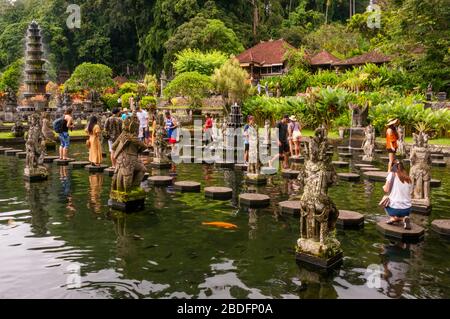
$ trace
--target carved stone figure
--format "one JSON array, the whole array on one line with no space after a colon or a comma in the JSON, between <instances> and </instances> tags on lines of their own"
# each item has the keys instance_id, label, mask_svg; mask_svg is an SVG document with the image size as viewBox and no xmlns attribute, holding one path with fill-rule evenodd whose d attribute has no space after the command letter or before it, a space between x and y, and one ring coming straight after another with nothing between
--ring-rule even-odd
<instances>
[{"instance_id":1,"label":"carved stone figure","mask_svg":"<svg viewBox=\"0 0 450 319\"><path fill-rule=\"evenodd\" d=\"M363 144L363 149L364 153L363 158L362 156L363 161L369 161L369 162L373 161L374 156L375 144L375 130L372 125L368 125L365 129L365 138Z\"/></svg>"},{"instance_id":2,"label":"carved stone figure","mask_svg":"<svg viewBox=\"0 0 450 319\"><path fill-rule=\"evenodd\" d=\"M121 134L114 143L112 147L117 164L112 182L111 198L117 201L122 202L135 199L143 194L143 190L140 188L140 184L146 171L146 169L142 162L138 159L138 154L142 151L147 148L146 145L138 140L137 135L139 124L137 117L133 115L125 120L123 124L123 130ZM129 197L131 193L136 193L133 197Z\"/></svg>"},{"instance_id":3,"label":"carved stone figure","mask_svg":"<svg viewBox=\"0 0 450 319\"><path fill-rule=\"evenodd\" d=\"M47 169L43 164L45 153L45 138L42 132L40 115L37 113L35 113L30 116L29 126L30 125L25 146L26 146L26 157L24 173L24 178L30 181L44 180L48 178L48 173Z\"/></svg>"},{"instance_id":4,"label":"carved stone figure","mask_svg":"<svg viewBox=\"0 0 450 319\"><path fill-rule=\"evenodd\" d=\"M11 131L14 137L23 137L25 132L25 129L20 120L16 120L16 121L12 128L11 127Z\"/></svg>"},{"instance_id":5,"label":"carved stone figure","mask_svg":"<svg viewBox=\"0 0 450 319\"><path fill-rule=\"evenodd\" d=\"M365 126L366 122L367 122L368 112L368 106L367 104L361 108L356 104L349 103L349 107L352 112L352 127L360 127Z\"/></svg>"},{"instance_id":6,"label":"carved stone figure","mask_svg":"<svg viewBox=\"0 0 450 319\"><path fill-rule=\"evenodd\" d=\"M42 133L46 143L49 142L55 142L55 136L52 125L49 113L43 113L42 116Z\"/></svg>"},{"instance_id":7,"label":"carved stone figure","mask_svg":"<svg viewBox=\"0 0 450 319\"><path fill-rule=\"evenodd\" d=\"M266 145L270 144L270 122L269 120L265 120L264 131L264 144Z\"/></svg>"},{"instance_id":8,"label":"carved stone figure","mask_svg":"<svg viewBox=\"0 0 450 319\"><path fill-rule=\"evenodd\" d=\"M398 143L397 153L398 155L403 156L406 154L405 145L405 140L404 142L405 134L405 129L403 126L399 126L397 130L398 134L398 138L397 145Z\"/></svg>"},{"instance_id":9,"label":"carved stone figure","mask_svg":"<svg viewBox=\"0 0 450 319\"><path fill-rule=\"evenodd\" d=\"M306 161L305 166L304 192L300 200L300 237L297 242L297 259L316 264L321 264L322 262L313 262L310 260L333 260L332 265L341 259L342 253L339 242L335 237L333 230L334 230L339 213L335 205L327 193L328 187L335 183L337 177L333 166L331 163L331 157L327 153L328 147L327 134L325 128L319 128L315 130L315 136L310 139L309 144L305 149L305 157ZM330 266L327 262L326 267Z\"/></svg>"},{"instance_id":10,"label":"carved stone figure","mask_svg":"<svg viewBox=\"0 0 450 319\"><path fill-rule=\"evenodd\" d=\"M433 96L433 90L432 85L433 84L429 83L426 91L426 101L431 101Z\"/></svg>"},{"instance_id":11,"label":"carved stone figure","mask_svg":"<svg viewBox=\"0 0 450 319\"><path fill-rule=\"evenodd\" d=\"M414 205L430 207L430 192L431 170L431 157L430 150L428 146L428 135L422 131L417 134L413 133L414 144L411 148L410 157L410 162L411 166L410 173L410 177L412 181L412 192L411 196L413 204Z\"/></svg>"},{"instance_id":12,"label":"carved stone figure","mask_svg":"<svg viewBox=\"0 0 450 319\"><path fill-rule=\"evenodd\" d=\"M164 119L162 114L161 114L157 116L157 118L154 148L154 154L153 163L158 164L169 163L169 158L168 160L167 153L168 145L166 139L165 141L166 132L164 128Z\"/></svg>"}]
</instances>

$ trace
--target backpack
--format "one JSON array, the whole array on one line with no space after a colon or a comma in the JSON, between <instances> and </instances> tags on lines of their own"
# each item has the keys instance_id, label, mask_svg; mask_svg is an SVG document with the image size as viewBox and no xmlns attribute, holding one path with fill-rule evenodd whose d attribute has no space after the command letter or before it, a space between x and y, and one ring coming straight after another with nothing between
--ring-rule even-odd
<instances>
[{"instance_id":1,"label":"backpack","mask_svg":"<svg viewBox=\"0 0 450 319\"><path fill-rule=\"evenodd\" d=\"M56 133L62 133L63 131L63 125L65 120L64 117L61 117L54 120L53 124L53 128Z\"/></svg>"}]
</instances>

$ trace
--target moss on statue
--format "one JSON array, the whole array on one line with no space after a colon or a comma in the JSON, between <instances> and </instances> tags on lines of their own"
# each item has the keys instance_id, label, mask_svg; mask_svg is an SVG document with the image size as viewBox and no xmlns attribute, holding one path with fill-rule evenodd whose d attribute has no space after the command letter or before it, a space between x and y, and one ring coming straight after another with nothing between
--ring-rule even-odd
<instances>
[{"instance_id":1,"label":"moss on statue","mask_svg":"<svg viewBox=\"0 0 450 319\"><path fill-rule=\"evenodd\" d=\"M126 192L122 191L112 190L110 194L110 198L118 202L124 203L143 199L147 196L146 195L145 191L141 188L140 187L136 187Z\"/></svg>"}]
</instances>

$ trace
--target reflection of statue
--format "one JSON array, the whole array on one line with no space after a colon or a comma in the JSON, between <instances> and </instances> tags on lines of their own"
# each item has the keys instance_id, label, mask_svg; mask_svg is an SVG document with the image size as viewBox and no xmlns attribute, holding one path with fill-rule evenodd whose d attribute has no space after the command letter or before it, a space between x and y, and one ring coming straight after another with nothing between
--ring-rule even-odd
<instances>
[{"instance_id":1,"label":"reflection of statue","mask_svg":"<svg viewBox=\"0 0 450 319\"><path fill-rule=\"evenodd\" d=\"M298 258L301 260L310 260L312 256L324 260L335 258L339 262L341 253L340 244L335 237L332 231L334 230L338 215L338 211L335 205L327 193L329 188L336 180L336 174L331 163L331 157L327 154L328 144L325 128L319 128L315 130L315 135L310 141L305 153L306 157L304 187L304 191L300 201L301 214L300 221L300 238L297 243Z\"/></svg>"},{"instance_id":2,"label":"reflection of statue","mask_svg":"<svg viewBox=\"0 0 450 319\"><path fill-rule=\"evenodd\" d=\"M423 132L419 132L418 134L413 133L414 145L411 147L410 158L411 167L410 171L410 175L413 187L412 192L412 196L413 205L415 204L428 207L430 206L430 191L431 169L431 158L430 151L428 147L428 135Z\"/></svg>"},{"instance_id":3,"label":"reflection of statue","mask_svg":"<svg viewBox=\"0 0 450 319\"><path fill-rule=\"evenodd\" d=\"M356 104L349 103L349 107L352 112L352 127L360 127L365 126L367 120L368 112L368 105L366 104L365 106L361 108Z\"/></svg>"},{"instance_id":4,"label":"reflection of statue","mask_svg":"<svg viewBox=\"0 0 450 319\"><path fill-rule=\"evenodd\" d=\"M405 140L404 142L405 134L405 129L403 126L399 126L397 129L398 137L397 143L398 147L397 150L397 154L401 156L405 155L406 152L405 147Z\"/></svg>"},{"instance_id":5,"label":"reflection of statue","mask_svg":"<svg viewBox=\"0 0 450 319\"><path fill-rule=\"evenodd\" d=\"M17 120L11 129L11 131L14 137L23 137L24 135L25 129L20 120Z\"/></svg>"},{"instance_id":6,"label":"reflection of statue","mask_svg":"<svg viewBox=\"0 0 450 319\"><path fill-rule=\"evenodd\" d=\"M112 147L117 164L113 178L112 183L111 199L121 202L125 202L143 198L145 194L139 186L147 169L138 158L138 153L147 148L146 145L138 140L137 135L139 124L137 117L134 115L125 120L123 124L123 130L121 134L114 143Z\"/></svg>"},{"instance_id":7,"label":"reflection of statue","mask_svg":"<svg viewBox=\"0 0 450 319\"><path fill-rule=\"evenodd\" d=\"M24 173L25 178L31 181L47 179L48 175L47 167L43 166L43 162L45 154L45 139L42 133L40 116L36 112L30 116L30 127L28 133L26 144L26 159Z\"/></svg>"},{"instance_id":8,"label":"reflection of statue","mask_svg":"<svg viewBox=\"0 0 450 319\"><path fill-rule=\"evenodd\" d=\"M364 153L363 158L362 156L363 161L373 161L374 156L375 144L375 129L371 126L373 125L370 125L365 128L365 138L363 142L363 146L362 146Z\"/></svg>"}]
</instances>

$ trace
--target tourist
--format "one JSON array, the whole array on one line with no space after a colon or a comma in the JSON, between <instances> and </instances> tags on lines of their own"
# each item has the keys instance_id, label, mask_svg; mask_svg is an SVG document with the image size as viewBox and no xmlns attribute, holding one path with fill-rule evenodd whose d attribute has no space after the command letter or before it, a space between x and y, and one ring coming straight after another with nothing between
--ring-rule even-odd
<instances>
[{"instance_id":1,"label":"tourist","mask_svg":"<svg viewBox=\"0 0 450 319\"><path fill-rule=\"evenodd\" d=\"M98 123L98 120L96 116L92 116L89 121L86 131L89 135L89 139L87 141L87 145L89 149L89 161L92 165L99 166L102 161L102 149L101 145L100 140L101 129Z\"/></svg>"},{"instance_id":2,"label":"tourist","mask_svg":"<svg viewBox=\"0 0 450 319\"><path fill-rule=\"evenodd\" d=\"M249 129L254 123L254 117L250 115L249 115L247 120L247 124L244 127L243 137L244 143L244 159L245 163L248 163L249 159L249 138L250 140L249 133Z\"/></svg>"},{"instance_id":3,"label":"tourist","mask_svg":"<svg viewBox=\"0 0 450 319\"><path fill-rule=\"evenodd\" d=\"M155 142L156 132L157 126L156 113L153 113L152 118L152 127L151 140L151 144L154 148Z\"/></svg>"},{"instance_id":4,"label":"tourist","mask_svg":"<svg viewBox=\"0 0 450 319\"><path fill-rule=\"evenodd\" d=\"M123 108L121 116L122 121L125 121L126 118L130 117L132 113L128 111L128 108Z\"/></svg>"},{"instance_id":5,"label":"tourist","mask_svg":"<svg viewBox=\"0 0 450 319\"><path fill-rule=\"evenodd\" d=\"M139 121L139 131L138 135L139 139L147 145L148 145L149 141L150 134L149 133L149 116L147 111L143 109L138 106L137 108L137 112L136 114Z\"/></svg>"},{"instance_id":6,"label":"tourist","mask_svg":"<svg viewBox=\"0 0 450 319\"><path fill-rule=\"evenodd\" d=\"M393 164L395 160L395 155L397 151L398 145L397 140L398 142L398 135L397 128L399 124L399 120L397 119L390 119L386 125L387 126L386 135L386 149L389 155L388 173L389 172L390 172Z\"/></svg>"},{"instance_id":7,"label":"tourist","mask_svg":"<svg viewBox=\"0 0 450 319\"><path fill-rule=\"evenodd\" d=\"M291 156L294 156L299 157L300 155L301 129L300 125L295 116L296 115L294 115L289 118L290 121L288 127L288 133L290 146Z\"/></svg>"},{"instance_id":8,"label":"tourist","mask_svg":"<svg viewBox=\"0 0 450 319\"><path fill-rule=\"evenodd\" d=\"M108 118L105 124L105 136L106 136L108 140L108 144L110 155L112 166L114 169L116 166L116 161L112 147L113 143L117 140L122 131L122 121L120 117L119 116L120 112L119 108L114 108L112 111L112 115Z\"/></svg>"},{"instance_id":9,"label":"tourist","mask_svg":"<svg viewBox=\"0 0 450 319\"><path fill-rule=\"evenodd\" d=\"M278 130L278 142L279 150L278 154L273 157L269 162L269 166L273 167L272 166L273 162L274 161L278 158L283 158L283 168L286 169L288 168L289 149L288 134L288 127L289 117L288 115L284 115L282 119L282 120L277 123L276 127Z\"/></svg>"},{"instance_id":10,"label":"tourist","mask_svg":"<svg viewBox=\"0 0 450 319\"><path fill-rule=\"evenodd\" d=\"M59 133L59 137L61 144L60 148L59 149L59 159L64 160L68 160L68 150L70 143L70 141L69 130L73 130L74 125L73 120L72 114L72 110L70 107L65 110L62 123L61 133Z\"/></svg>"},{"instance_id":11,"label":"tourist","mask_svg":"<svg viewBox=\"0 0 450 319\"><path fill-rule=\"evenodd\" d=\"M208 145L212 140L212 135L213 121L209 113L207 113L206 116L204 128L205 144Z\"/></svg>"},{"instance_id":12,"label":"tourist","mask_svg":"<svg viewBox=\"0 0 450 319\"><path fill-rule=\"evenodd\" d=\"M411 202L411 189L412 191L411 179L402 162L397 161L392 165L392 170L387 176L385 185L383 187L384 192L389 194L389 202L387 207L385 207L385 211L390 217L387 223L391 225L398 222L403 221L404 229L411 229L409 215L410 215L412 203Z\"/></svg>"},{"instance_id":13,"label":"tourist","mask_svg":"<svg viewBox=\"0 0 450 319\"><path fill-rule=\"evenodd\" d=\"M177 141L177 129L178 125L176 120L173 116L172 118L170 111L166 111L165 114L166 119L165 122L165 128L167 132L168 142L172 147Z\"/></svg>"},{"instance_id":14,"label":"tourist","mask_svg":"<svg viewBox=\"0 0 450 319\"><path fill-rule=\"evenodd\" d=\"M129 100L128 100L131 112L134 112L135 110L135 104L133 95L132 94L129 98Z\"/></svg>"},{"instance_id":15,"label":"tourist","mask_svg":"<svg viewBox=\"0 0 450 319\"><path fill-rule=\"evenodd\" d=\"M259 81L257 84L257 89L258 95L261 95L261 85Z\"/></svg>"}]
</instances>

